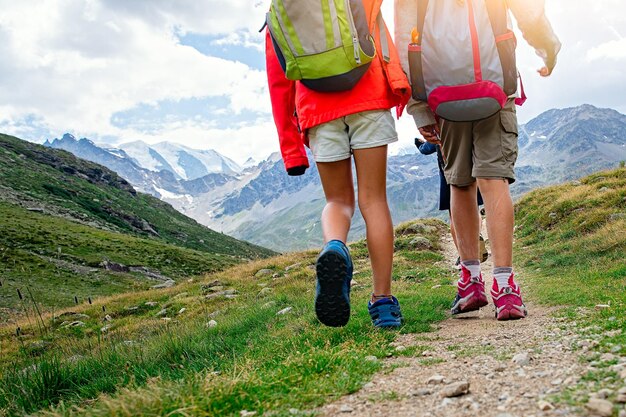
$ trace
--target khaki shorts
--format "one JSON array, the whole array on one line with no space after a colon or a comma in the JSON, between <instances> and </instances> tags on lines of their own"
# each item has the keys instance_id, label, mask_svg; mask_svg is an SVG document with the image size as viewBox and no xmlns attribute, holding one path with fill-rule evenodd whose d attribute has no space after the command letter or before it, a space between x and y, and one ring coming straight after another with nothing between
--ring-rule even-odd
<instances>
[{"instance_id":1,"label":"khaki shorts","mask_svg":"<svg viewBox=\"0 0 626 417\"><path fill-rule=\"evenodd\" d=\"M398 141L394 119L389 110L374 110L356 113L310 128L307 133L311 151L316 162L334 162L350 158L353 149L364 149L382 146Z\"/></svg>"},{"instance_id":2,"label":"khaki shorts","mask_svg":"<svg viewBox=\"0 0 626 417\"><path fill-rule=\"evenodd\" d=\"M504 108L496 114L486 119L472 122L457 122L443 121L441 127L442 152L445 158L444 175L449 184L459 186L466 186L472 184L478 178L501 178L506 179L512 184L515 180L514 166L518 152L518 127L514 101L510 98Z\"/></svg>"}]
</instances>

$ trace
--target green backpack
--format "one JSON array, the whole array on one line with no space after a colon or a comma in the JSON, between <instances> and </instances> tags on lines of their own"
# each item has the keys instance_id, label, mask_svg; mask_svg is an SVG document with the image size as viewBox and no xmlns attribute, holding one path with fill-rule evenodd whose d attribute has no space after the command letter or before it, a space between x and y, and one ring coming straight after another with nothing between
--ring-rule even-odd
<instances>
[{"instance_id":1,"label":"green backpack","mask_svg":"<svg viewBox=\"0 0 626 417\"><path fill-rule=\"evenodd\" d=\"M375 43L370 31L364 6L361 0L273 0L266 21L276 53L287 78L291 80L299 80L310 89L323 92L347 91L354 87L367 70L376 53ZM381 40L384 57L388 60L388 47L385 26L379 13L378 24L381 31Z\"/></svg>"}]
</instances>

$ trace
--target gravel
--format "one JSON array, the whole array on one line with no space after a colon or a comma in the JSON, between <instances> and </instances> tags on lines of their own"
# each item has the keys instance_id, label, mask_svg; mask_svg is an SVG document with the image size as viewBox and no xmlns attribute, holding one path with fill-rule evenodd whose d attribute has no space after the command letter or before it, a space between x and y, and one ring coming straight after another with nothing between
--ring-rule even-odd
<instances>
[{"instance_id":1,"label":"gravel","mask_svg":"<svg viewBox=\"0 0 626 417\"><path fill-rule=\"evenodd\" d=\"M383 368L381 372L370 379L376 383L366 384L362 389L316 410L321 416L337 416L348 406L351 416L438 417L473 417L477 416L518 417L565 416L587 414L595 407L593 413L603 412L611 402L605 399L592 398L587 405L577 406L555 400L564 390L577 389L573 394L579 403L590 397L592 386L579 382L582 376L589 372L589 362L580 359L581 355L588 355L598 344L600 329L591 334L579 335L575 323L554 316L555 309L535 305L528 303L530 314L525 320L498 323L493 317L493 307L489 306L463 319L449 319L438 324L437 331L425 334L406 334L397 336L394 346L425 348L438 359L437 363L425 365L423 356L382 358ZM458 386L461 396L447 398L443 395ZM623 391L614 392L610 398L616 401L623 394L626 401L626 386ZM618 376L623 371L626 378L626 369L619 367ZM388 399L391 391L395 399ZM490 270L486 264L483 270Z\"/></svg>"}]
</instances>

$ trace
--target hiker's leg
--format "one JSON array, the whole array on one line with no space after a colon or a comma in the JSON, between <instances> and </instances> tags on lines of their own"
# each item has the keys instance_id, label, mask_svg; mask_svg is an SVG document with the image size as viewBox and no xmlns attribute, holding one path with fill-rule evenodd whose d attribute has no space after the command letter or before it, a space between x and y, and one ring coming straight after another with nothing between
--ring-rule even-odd
<instances>
[{"instance_id":1,"label":"hiker's leg","mask_svg":"<svg viewBox=\"0 0 626 417\"><path fill-rule=\"evenodd\" d=\"M321 219L323 235L325 242L336 239L346 243L351 221L355 208L355 200L352 173L351 159L349 158L344 160L335 162L318 162L317 166L326 199L326 205L323 210Z\"/></svg>"},{"instance_id":2,"label":"hiker's leg","mask_svg":"<svg viewBox=\"0 0 626 417\"><path fill-rule=\"evenodd\" d=\"M514 214L513 205L509 189L509 182L505 179L483 179L479 178L478 182L485 204L487 228L491 249L494 267L510 267L512 264L512 250L514 219Z\"/></svg>"},{"instance_id":3,"label":"hiker's leg","mask_svg":"<svg viewBox=\"0 0 626 417\"><path fill-rule=\"evenodd\" d=\"M452 217L451 210L448 210L449 214L450 224L450 231L453 241L453 242L458 253L458 243L457 239L456 230L454 226L454 222L452 221ZM482 226L482 219L480 216L480 212L479 215L479 233L481 232Z\"/></svg>"},{"instance_id":4,"label":"hiker's leg","mask_svg":"<svg viewBox=\"0 0 626 417\"><path fill-rule=\"evenodd\" d=\"M457 250L458 253L458 248L456 232L452 218L451 210L449 210L450 226L450 231L453 241L454 245Z\"/></svg>"},{"instance_id":5,"label":"hiker's leg","mask_svg":"<svg viewBox=\"0 0 626 417\"><path fill-rule=\"evenodd\" d=\"M479 217L478 208L476 202L476 182L463 187L453 185L451 188L451 209L452 223L454 224L457 240L457 248L462 261L479 259Z\"/></svg>"},{"instance_id":6,"label":"hiker's leg","mask_svg":"<svg viewBox=\"0 0 626 417\"><path fill-rule=\"evenodd\" d=\"M354 149L354 156L357 175L359 208L366 223L367 244L373 272L374 294L379 295L391 295L391 280L394 240L392 222L387 200L386 189L387 146L364 149Z\"/></svg>"},{"instance_id":7,"label":"hiker's leg","mask_svg":"<svg viewBox=\"0 0 626 417\"><path fill-rule=\"evenodd\" d=\"M479 229L477 201L477 185L475 179L472 175L473 155L473 135L471 122L453 122L443 121L441 129L441 151L445 163L444 170L445 180L450 186L450 206L451 222L454 226L456 237L457 248L461 261L478 260L479 244Z\"/></svg>"},{"instance_id":8,"label":"hiker's leg","mask_svg":"<svg viewBox=\"0 0 626 417\"><path fill-rule=\"evenodd\" d=\"M491 246L494 267L512 267L512 245L514 221L513 205L510 193L509 186L515 179L514 165L517 158L518 148L517 120L513 100L509 100L503 109L493 116L475 123L474 128L474 165L472 173L477 180L485 205L487 230Z\"/></svg>"}]
</instances>

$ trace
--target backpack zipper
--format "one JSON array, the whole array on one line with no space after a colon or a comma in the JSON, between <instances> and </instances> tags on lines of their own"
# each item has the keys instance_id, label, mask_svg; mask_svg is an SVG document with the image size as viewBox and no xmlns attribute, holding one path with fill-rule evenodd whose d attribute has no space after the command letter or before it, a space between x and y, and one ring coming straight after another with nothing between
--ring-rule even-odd
<instances>
[{"instance_id":1,"label":"backpack zipper","mask_svg":"<svg viewBox=\"0 0 626 417\"><path fill-rule=\"evenodd\" d=\"M352 37L354 52L354 57L357 64L361 65L360 50L360 45L358 37L356 28L353 17L350 4L350 0L345 0L345 5L349 20Z\"/></svg>"}]
</instances>

